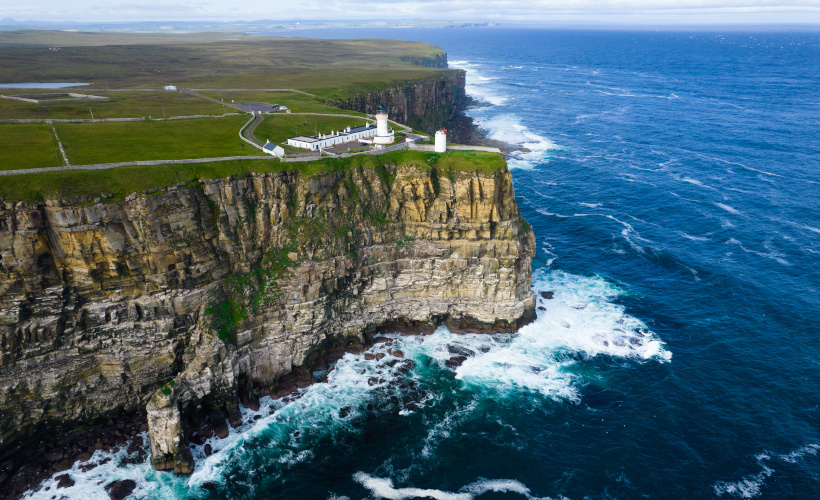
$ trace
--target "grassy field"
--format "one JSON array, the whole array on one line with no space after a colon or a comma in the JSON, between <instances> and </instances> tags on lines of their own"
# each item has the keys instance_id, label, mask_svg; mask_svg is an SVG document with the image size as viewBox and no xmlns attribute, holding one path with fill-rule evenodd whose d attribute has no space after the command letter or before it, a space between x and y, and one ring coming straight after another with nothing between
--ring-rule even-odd
<instances>
[{"instance_id":1,"label":"grassy field","mask_svg":"<svg viewBox=\"0 0 820 500\"><path fill-rule=\"evenodd\" d=\"M342 170L356 168L375 168L380 165L396 165L411 164L426 169L436 168L440 174L451 176L460 171L478 171L490 173L507 168L501 154L464 151L452 151L444 154L414 151L398 151L377 156L362 155L341 159L329 159L306 163L284 163L270 159L229 161L184 165L171 165L123 167L105 170L56 172L18 175L0 177L0 199L6 202L26 201L31 202L59 197L96 197L104 193L114 196L107 201L120 200L129 194L155 188L163 189L176 184L210 178L221 178L252 172L268 172L297 171L301 175L308 176L333 170Z\"/></svg>"},{"instance_id":2,"label":"grassy field","mask_svg":"<svg viewBox=\"0 0 820 500\"><path fill-rule=\"evenodd\" d=\"M247 155L245 156L262 155L261 151L245 143L238 136L239 130L250 117L244 115L232 117L163 121L83 123L59 123L55 126L72 165L78 165L145 160L164 160Z\"/></svg>"},{"instance_id":3,"label":"grassy field","mask_svg":"<svg viewBox=\"0 0 820 500\"><path fill-rule=\"evenodd\" d=\"M263 142L267 140L276 144L281 144L291 137L298 135L313 135L317 132L323 134L327 134L334 130L339 130L349 126L354 127L363 125L369 122L361 118L342 116L338 117L320 116L305 116L281 114L265 116L263 121L253 132L255 138Z\"/></svg>"},{"instance_id":4,"label":"grassy field","mask_svg":"<svg viewBox=\"0 0 820 500\"><path fill-rule=\"evenodd\" d=\"M73 102L65 103L48 103L38 104L10 99L0 99L0 120L5 119L90 119L92 110L95 119L111 118L164 117L199 115L222 115L223 106L195 96L172 91L138 92L109 92L99 89L87 92L79 88L67 90L74 93L84 93L110 98L110 102L96 103ZM0 95L31 94L48 93L42 90L0 89ZM236 112L232 108L225 107L225 112Z\"/></svg>"},{"instance_id":5,"label":"grassy field","mask_svg":"<svg viewBox=\"0 0 820 500\"><path fill-rule=\"evenodd\" d=\"M225 41L225 34L203 40L203 34L180 35L116 35L79 33L10 31L0 33L0 82L52 81L89 82L94 85L82 88L90 92L105 88L156 88L168 84L194 88L278 88L313 89L337 98L354 90L384 88L392 83L444 75L452 70L415 66L411 60L429 60L442 53L441 49L424 43L392 40L321 40L279 37L244 37L236 41ZM47 46L64 46L60 52L49 51ZM192 42L184 43L186 35Z\"/></svg>"},{"instance_id":6,"label":"grassy field","mask_svg":"<svg viewBox=\"0 0 820 500\"><path fill-rule=\"evenodd\" d=\"M216 99L225 99L225 103L232 100L238 103L242 101L247 102L265 102L271 104L277 104L286 106L291 109L294 113L319 113L342 114L354 116L365 116L357 111L343 110L325 104L325 99L295 92L271 92L237 91L207 91L198 93Z\"/></svg>"},{"instance_id":7,"label":"grassy field","mask_svg":"<svg viewBox=\"0 0 820 500\"><path fill-rule=\"evenodd\" d=\"M62 166L62 160L50 126L38 124L0 124L0 165L0 170L10 170L26 168L51 167ZM0 177L0 183L4 182Z\"/></svg>"},{"instance_id":8,"label":"grassy field","mask_svg":"<svg viewBox=\"0 0 820 500\"><path fill-rule=\"evenodd\" d=\"M150 34L134 33L82 32L54 31L39 30L0 31L0 46L36 46L47 47L58 46L63 47L86 46L161 44L190 43L203 43L216 42L229 38L249 38L248 33L226 33L218 32Z\"/></svg>"}]
</instances>

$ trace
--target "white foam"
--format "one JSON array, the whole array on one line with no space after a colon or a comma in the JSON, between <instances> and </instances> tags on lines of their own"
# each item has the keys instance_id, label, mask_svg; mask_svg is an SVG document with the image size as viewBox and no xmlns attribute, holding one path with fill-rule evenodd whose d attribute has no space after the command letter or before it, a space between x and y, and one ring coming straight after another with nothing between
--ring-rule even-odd
<instances>
[{"instance_id":1,"label":"white foam","mask_svg":"<svg viewBox=\"0 0 820 500\"><path fill-rule=\"evenodd\" d=\"M517 116L510 114L497 115L487 117L485 112L480 112L474 117L478 126L484 130L489 138L527 149L527 152L513 152L508 159L508 168L532 169L537 162L542 162L548 158L551 151L561 149L558 145L549 139L538 134L521 124Z\"/></svg>"},{"instance_id":2,"label":"white foam","mask_svg":"<svg viewBox=\"0 0 820 500\"><path fill-rule=\"evenodd\" d=\"M726 205L722 203L715 203L715 205L731 213L737 215L741 213L736 209L730 206Z\"/></svg>"},{"instance_id":3,"label":"white foam","mask_svg":"<svg viewBox=\"0 0 820 500\"><path fill-rule=\"evenodd\" d=\"M789 464L794 464L808 456L815 456L820 450L820 445L814 444L808 444L788 453L782 454L772 454L768 452L764 452L755 456L756 462L760 468L759 473L743 476L739 481L718 481L713 484L713 489L718 496L731 495L743 498L752 498L760 496L762 492L761 489L765 484L766 480L775 473L775 469L768 464L773 460L776 459Z\"/></svg>"},{"instance_id":4,"label":"white foam","mask_svg":"<svg viewBox=\"0 0 820 500\"><path fill-rule=\"evenodd\" d=\"M448 66L458 69L462 69L466 71L465 86L466 93L471 96L480 101L489 103L498 106L502 106L506 104L509 98L500 96L497 92L489 83L495 80L495 78L487 77L479 73L477 65L468 61L450 61Z\"/></svg>"},{"instance_id":5,"label":"white foam","mask_svg":"<svg viewBox=\"0 0 820 500\"><path fill-rule=\"evenodd\" d=\"M527 127L521 124L519 118L512 114L497 115L487 108L477 108L469 112L479 127L485 131L490 139L501 141L509 144L526 148L530 152L514 152L508 160L508 167L525 169L533 168L536 163L544 160L548 157L547 152L558 147L554 142L534 132ZM501 94L493 83L498 79L484 75L479 72L479 65L463 60L449 62L450 67L466 70L466 93L476 99L497 106L504 106L508 105L509 98Z\"/></svg>"},{"instance_id":6,"label":"white foam","mask_svg":"<svg viewBox=\"0 0 820 500\"><path fill-rule=\"evenodd\" d=\"M480 495L488 492L511 493L517 493L533 499L529 488L522 483L516 480L484 480L480 480L465 487L462 489L476 495Z\"/></svg>"},{"instance_id":7,"label":"white foam","mask_svg":"<svg viewBox=\"0 0 820 500\"><path fill-rule=\"evenodd\" d=\"M678 231L676 231L676 233L685 238L694 241L709 241L712 239L708 237L702 237L690 235L684 232Z\"/></svg>"},{"instance_id":8,"label":"white foam","mask_svg":"<svg viewBox=\"0 0 820 500\"><path fill-rule=\"evenodd\" d=\"M646 242L650 241L641 237L632 225L619 219L612 215L603 213L578 213L570 215L564 215L551 212L541 209L536 209L536 211L544 215L563 218L572 217L603 217L614 221L623 226L620 233L624 240L635 250L640 253L645 253L645 249L634 240Z\"/></svg>"},{"instance_id":9,"label":"white foam","mask_svg":"<svg viewBox=\"0 0 820 500\"><path fill-rule=\"evenodd\" d=\"M22 498L34 500L58 498L80 498L92 500L107 500L109 496L104 487L111 482L127 479L134 480L137 486L133 494L137 497L144 496L156 488L147 478L159 475L147 462L147 458L141 463L120 466L121 460L128 457L127 448L131 444L130 440L115 451L111 452L99 450L95 451L89 460L75 462L70 469L55 474L41 483L37 489L26 492ZM68 474L75 484L69 487L57 489L58 482L55 478L63 474ZM144 442L147 442L147 431L141 434ZM84 467L89 470L83 471Z\"/></svg>"},{"instance_id":10,"label":"white foam","mask_svg":"<svg viewBox=\"0 0 820 500\"><path fill-rule=\"evenodd\" d=\"M682 177L675 175L671 175L674 179L679 181L689 183L701 187L708 189L715 190L715 188L711 186L705 184L701 181L687 176Z\"/></svg>"},{"instance_id":11,"label":"white foam","mask_svg":"<svg viewBox=\"0 0 820 500\"><path fill-rule=\"evenodd\" d=\"M358 482L371 491L372 495L378 498L382 498L392 500L400 500L414 498L432 498L436 500L472 500L474 496L468 493L454 493L433 489L407 488L395 488L391 479L385 478L377 478L369 475L363 472L357 472L353 477Z\"/></svg>"},{"instance_id":12,"label":"white foam","mask_svg":"<svg viewBox=\"0 0 820 500\"><path fill-rule=\"evenodd\" d=\"M587 278L557 271L535 273L534 289L555 291L554 299L538 298L538 304L547 310L538 312L538 318L514 335L463 334L455 336L442 327L418 344L405 343L401 346L413 357L430 356L444 368L448 359L460 353L467 353L467 359L456 370L456 378L478 390L489 390L506 395L518 395L522 391L533 392L555 400L579 401L578 389L586 381L572 370L580 358L610 356L642 362L651 359L663 362L669 361L672 355L658 338L642 321L624 313L624 307L611 302L624 292L600 277Z\"/></svg>"},{"instance_id":13,"label":"white foam","mask_svg":"<svg viewBox=\"0 0 820 500\"><path fill-rule=\"evenodd\" d=\"M736 245L742 250L747 253L774 260L782 265L791 266L791 263L785 260L783 254L772 247L771 240L766 241L763 244L767 252L756 251L745 247L743 243L734 238L730 238L726 243Z\"/></svg>"},{"instance_id":14,"label":"white foam","mask_svg":"<svg viewBox=\"0 0 820 500\"><path fill-rule=\"evenodd\" d=\"M435 489L423 489L411 487L405 488L395 488L391 479L387 478L378 478L362 472L358 472L352 477L370 491L374 497L392 500L401 500L415 498L432 498L436 500L472 500L476 497L489 492L502 493L516 493L525 497L529 500L538 500L540 499L532 495L529 488L518 480L502 479L482 479L460 488L459 492L451 492ZM540 500L551 500L547 496Z\"/></svg>"}]
</instances>

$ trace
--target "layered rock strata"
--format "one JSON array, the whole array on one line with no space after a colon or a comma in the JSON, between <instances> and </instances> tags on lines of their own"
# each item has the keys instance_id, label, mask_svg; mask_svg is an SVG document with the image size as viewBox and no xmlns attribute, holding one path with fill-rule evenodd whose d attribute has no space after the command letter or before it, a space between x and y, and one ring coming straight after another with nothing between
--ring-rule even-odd
<instances>
[{"instance_id":1,"label":"layered rock strata","mask_svg":"<svg viewBox=\"0 0 820 500\"><path fill-rule=\"evenodd\" d=\"M32 204L0 204L0 458L8 456L31 436L122 413L147 411L153 466L188 474L193 468L187 441L187 416L203 407L236 410L237 390L249 396L274 392L282 377L307 365L327 347L360 347L380 328L428 330L445 321L454 330L511 331L534 317L534 295L530 289L534 236L515 205L510 173L505 168L491 173L456 171L440 172L424 164L346 168L311 176L289 171L201 181L149 194L132 194L122 201L90 204L77 200L55 200Z\"/></svg>"},{"instance_id":2,"label":"layered rock strata","mask_svg":"<svg viewBox=\"0 0 820 500\"><path fill-rule=\"evenodd\" d=\"M452 70L440 77L410 81L400 85L394 85L382 91L362 92L349 99L341 101L329 101L328 104L344 109L353 110L365 113L374 114L380 104L385 104L390 119L430 133L447 126L458 123L459 114L468 102L465 90L465 70Z\"/></svg>"}]
</instances>

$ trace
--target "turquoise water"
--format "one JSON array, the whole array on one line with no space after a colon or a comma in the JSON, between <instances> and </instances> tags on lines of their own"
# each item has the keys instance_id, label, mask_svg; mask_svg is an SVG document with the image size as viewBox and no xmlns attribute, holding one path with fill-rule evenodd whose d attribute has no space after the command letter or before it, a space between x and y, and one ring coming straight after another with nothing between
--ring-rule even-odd
<instances>
[{"instance_id":1,"label":"turquoise water","mask_svg":"<svg viewBox=\"0 0 820 500\"><path fill-rule=\"evenodd\" d=\"M224 440L210 441L217 453L206 458L202 447L195 447L196 472L188 479L153 472L147 464L119 466L117 459L83 474L77 465L70 473L77 483L66 495L106 499L103 484L127 476L138 481L137 497L146 498L471 499L532 498L816 498L820 474L820 298L820 119L820 37L815 34L495 30L408 30L304 32L304 36L407 38L438 44L448 52L451 66L467 69L468 93L489 105L468 111L491 137L528 148L509 157L519 205L536 233L535 290L555 292L553 300L539 299L539 319L515 335L454 335L442 328L430 337L401 337L374 350L402 349L405 358L385 357L379 364L348 353L330 374L328 383L310 386L300 400L288 403L266 400L258 413L245 411L245 424ZM456 352L469 358L455 370L444 362ZM52 490L30 495L48 499ZM201 486L212 481L213 493Z\"/></svg>"}]
</instances>

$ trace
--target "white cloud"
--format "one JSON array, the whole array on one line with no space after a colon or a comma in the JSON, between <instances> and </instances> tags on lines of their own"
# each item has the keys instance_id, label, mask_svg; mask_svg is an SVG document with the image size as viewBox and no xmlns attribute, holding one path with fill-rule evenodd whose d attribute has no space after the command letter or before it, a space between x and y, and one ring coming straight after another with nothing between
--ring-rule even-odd
<instances>
[{"instance_id":1,"label":"white cloud","mask_svg":"<svg viewBox=\"0 0 820 500\"><path fill-rule=\"evenodd\" d=\"M205 20L220 21L275 19L332 20L417 19L448 19L456 21L480 21L484 20L529 22L572 20L604 21L611 20L648 19L657 22L695 21L702 17L730 20L736 15L747 21L757 18L762 22L791 20L804 23L820 23L820 0L788 0L781 2L770 0L535 0L531 1L509 0L437 0L389 1L363 0L354 2L335 0L307 0L299 2L272 2L260 0L246 0L240 3L206 0L195 2L120 1L114 0L102 4L97 0L73 0L69 2L58 0L4 0L0 9L0 17L11 17L17 19L97 21Z\"/></svg>"}]
</instances>

